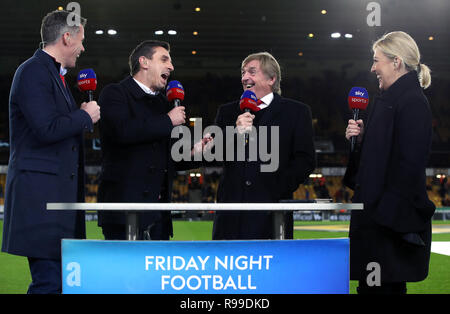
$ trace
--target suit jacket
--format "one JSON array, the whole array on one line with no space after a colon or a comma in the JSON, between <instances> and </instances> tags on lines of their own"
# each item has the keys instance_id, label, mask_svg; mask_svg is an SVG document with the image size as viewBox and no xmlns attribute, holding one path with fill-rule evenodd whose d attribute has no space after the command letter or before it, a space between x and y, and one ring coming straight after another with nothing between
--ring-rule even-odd
<instances>
[{"instance_id":1,"label":"suit jacket","mask_svg":"<svg viewBox=\"0 0 450 314\"><path fill-rule=\"evenodd\" d=\"M2 250L8 253L38 258L60 259L61 238L85 238L84 211L46 211L46 202L84 202L84 165L83 132L93 127L91 118L85 111L78 109L69 89L64 86L59 75L60 64L39 48L32 57L19 66L13 80L9 98L10 144L10 155L6 186L5 213Z\"/></svg>"},{"instance_id":2,"label":"suit jacket","mask_svg":"<svg viewBox=\"0 0 450 314\"><path fill-rule=\"evenodd\" d=\"M257 160L233 161L224 161L224 170L219 185L217 197L217 202L240 202L245 203L268 202L278 202L282 199L291 199L293 193L307 178L314 169L316 163L313 136L311 113L308 106L300 102L281 97L274 93L274 98L269 107L257 112L253 125L257 130L261 126L267 126L267 152L271 151L271 126L279 126L279 136L272 144L278 144L279 150L279 161L278 170L271 172L261 172L261 165L270 164L270 161L262 161L259 153ZM219 212L215 215L213 234L213 239L268 239L273 238L273 221L271 212ZM234 143L235 160L237 160L237 136L226 137L226 126L234 127L238 116L242 113L239 107L239 102L233 102L224 105L219 108L216 119L216 123L223 131L225 138L225 151ZM253 141L258 141L258 151L261 152L259 145L263 135L259 130L257 134L258 139L252 139L251 135L249 144ZM290 214L290 224L292 224L292 214ZM250 157L248 150L246 158Z\"/></svg>"},{"instance_id":3,"label":"suit jacket","mask_svg":"<svg viewBox=\"0 0 450 314\"><path fill-rule=\"evenodd\" d=\"M426 190L426 177L425 172L431 148L432 134L432 118L429 104L420 86L416 72L412 71L399 78L389 89L376 99L369 114L360 151L352 154L344 179L345 184L355 190L353 202L364 202L364 210L360 212L353 212L350 227L351 255L351 279L365 279L368 273L365 268L369 262L378 262L381 267L382 282L418 281L427 277L431 240L431 218L436 207L428 198ZM418 241L407 241L413 236ZM422 240L424 245L418 245Z\"/></svg>"},{"instance_id":4,"label":"suit jacket","mask_svg":"<svg viewBox=\"0 0 450 314\"><path fill-rule=\"evenodd\" d=\"M119 83L106 86L102 91L99 98L99 103L102 109L102 119L100 123L100 134L102 149L102 168L98 196L98 202L169 202L172 191L172 185L175 168L170 156L170 137L173 126L167 113L171 108L165 96L160 93L155 96L146 94L130 75ZM151 226L151 239L168 239L172 232L172 223L169 212L159 211L139 214L139 227L145 229ZM99 227L108 224L116 224L125 225L125 212L99 212Z\"/></svg>"}]
</instances>

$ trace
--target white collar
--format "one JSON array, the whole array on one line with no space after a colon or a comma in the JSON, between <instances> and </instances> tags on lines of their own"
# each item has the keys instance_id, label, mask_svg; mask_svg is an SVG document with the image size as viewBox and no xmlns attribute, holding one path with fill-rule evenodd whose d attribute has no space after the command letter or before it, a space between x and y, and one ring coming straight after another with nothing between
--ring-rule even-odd
<instances>
[{"instance_id":1,"label":"white collar","mask_svg":"<svg viewBox=\"0 0 450 314\"><path fill-rule=\"evenodd\" d=\"M153 91L148 87L142 83L137 80L133 77L133 79L141 88L146 94L155 95L159 94L158 93Z\"/></svg>"},{"instance_id":2,"label":"white collar","mask_svg":"<svg viewBox=\"0 0 450 314\"><path fill-rule=\"evenodd\" d=\"M60 74L60 75L65 76L67 72L67 69L62 67L61 65L60 67L60 72L59 70Z\"/></svg>"},{"instance_id":3,"label":"white collar","mask_svg":"<svg viewBox=\"0 0 450 314\"><path fill-rule=\"evenodd\" d=\"M258 106L261 109L263 109L269 106L272 101L273 101L274 97L273 93L271 92L260 99L260 100L265 103Z\"/></svg>"}]
</instances>

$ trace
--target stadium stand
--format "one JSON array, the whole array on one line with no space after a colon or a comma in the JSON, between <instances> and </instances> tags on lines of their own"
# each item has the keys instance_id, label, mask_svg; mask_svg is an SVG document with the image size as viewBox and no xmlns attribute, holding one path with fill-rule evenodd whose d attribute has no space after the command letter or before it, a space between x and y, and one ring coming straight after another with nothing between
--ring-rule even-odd
<instances>
[{"instance_id":1,"label":"stadium stand","mask_svg":"<svg viewBox=\"0 0 450 314\"><path fill-rule=\"evenodd\" d=\"M192 191L201 191L201 197L199 202L215 202L217 190L219 182L219 174L215 172L205 175L199 169L193 172L178 174L174 181L173 188L172 201L180 203L187 202L193 202L192 197ZM337 203L350 203L353 195L353 191L342 184L343 176L328 176L316 175L318 176L309 178L305 184L300 186L293 194L293 199L298 200L329 199ZM447 180L441 180L436 176L429 176L427 179L427 190L429 197L437 207L449 206L448 184ZM86 202L97 203L98 179L97 174L88 174L86 177ZM6 174L2 173L0 176L0 203L4 204L4 193L6 178Z\"/></svg>"},{"instance_id":2,"label":"stadium stand","mask_svg":"<svg viewBox=\"0 0 450 314\"><path fill-rule=\"evenodd\" d=\"M319 76L310 77L286 76L282 83L283 94L287 97L301 100L310 105L312 111L316 146L321 149L325 147L330 151L322 150L317 156L319 167L342 167L347 164L348 152L348 144L344 138L343 134L350 111L345 100L348 88L356 82L368 86L374 86L368 92L374 96L377 92L370 73L363 71L350 75L345 72L325 71ZM432 175L428 174L427 180L428 194L437 207L449 206L448 182L440 179L436 175L440 168L448 177L449 173L448 169L450 134L450 120L446 119L450 114L446 92L449 81L446 77L435 77L431 86L425 92L430 101L434 119L433 122L434 134L429 167L434 169ZM203 117L203 128L212 124L218 107L222 104L240 97L239 77L207 73L202 77L183 78L183 85L187 91L185 102L190 104L187 109L188 117ZM219 176L218 172L210 174L204 168L186 173L179 174L174 183L173 202L191 202L195 200L203 202L215 202ZM311 178L294 192L294 198L299 200L323 198L331 198L335 202L351 202L352 191L342 186L342 175L324 175L323 177ZM0 192L0 204L4 204L4 195L7 165L9 157L8 95L12 77L3 74L0 81L0 95L3 100L0 104ZM98 128L94 128L94 133L86 134L86 159L88 165L98 168L101 158L100 143L95 142L98 138ZM88 172L86 183L86 202L93 202L97 201L98 180L96 172ZM98 90L102 89L108 82L120 80L121 77L114 77L105 75L99 83ZM73 92L77 102L81 102L83 95L74 88ZM233 91L229 93L220 93L224 90ZM74 73L69 73L69 80L76 80L70 77ZM125 75L126 71L119 75Z\"/></svg>"}]
</instances>

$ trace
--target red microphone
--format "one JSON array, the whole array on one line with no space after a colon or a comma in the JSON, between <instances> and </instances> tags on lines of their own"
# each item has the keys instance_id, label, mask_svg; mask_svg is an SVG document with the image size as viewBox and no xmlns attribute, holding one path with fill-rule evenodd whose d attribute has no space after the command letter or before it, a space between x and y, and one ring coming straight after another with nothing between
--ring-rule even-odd
<instances>
[{"instance_id":1,"label":"red microphone","mask_svg":"<svg viewBox=\"0 0 450 314\"><path fill-rule=\"evenodd\" d=\"M368 93L366 89L362 87L353 87L350 92L348 97L348 101L349 107L353 112L353 120L356 121L358 120L359 112L360 110L364 110L366 109L369 102L369 100ZM356 139L356 137L352 135L351 140L351 152L353 152L355 147Z\"/></svg>"},{"instance_id":2,"label":"red microphone","mask_svg":"<svg viewBox=\"0 0 450 314\"><path fill-rule=\"evenodd\" d=\"M257 99L256 94L249 90L245 90L240 99L240 109L245 112L256 112L260 110L260 109L257 105ZM249 141L249 135L250 134L246 133L244 135L244 139L245 145L247 145Z\"/></svg>"},{"instance_id":3,"label":"red microphone","mask_svg":"<svg viewBox=\"0 0 450 314\"><path fill-rule=\"evenodd\" d=\"M348 98L348 102L350 109L366 110L364 109L366 109L369 102L369 100L368 93L366 89L361 87L353 87L350 92Z\"/></svg>"},{"instance_id":4,"label":"red microphone","mask_svg":"<svg viewBox=\"0 0 450 314\"><path fill-rule=\"evenodd\" d=\"M242 111L249 112L256 112L260 110L260 109L257 105L257 98L255 94L252 91L246 90L242 95L240 99L240 108Z\"/></svg>"},{"instance_id":5,"label":"red microphone","mask_svg":"<svg viewBox=\"0 0 450 314\"><path fill-rule=\"evenodd\" d=\"M173 102L175 108L176 107L180 105L180 104L184 99L185 94L184 89L180 82L174 80L174 81L169 82L166 91L166 95L168 99L168 101Z\"/></svg>"},{"instance_id":6,"label":"red microphone","mask_svg":"<svg viewBox=\"0 0 450 314\"><path fill-rule=\"evenodd\" d=\"M77 79L78 88L82 91L88 93L89 101L93 101L93 93L96 89L97 85L97 80L95 72L91 69L84 69L79 72Z\"/></svg>"}]
</instances>

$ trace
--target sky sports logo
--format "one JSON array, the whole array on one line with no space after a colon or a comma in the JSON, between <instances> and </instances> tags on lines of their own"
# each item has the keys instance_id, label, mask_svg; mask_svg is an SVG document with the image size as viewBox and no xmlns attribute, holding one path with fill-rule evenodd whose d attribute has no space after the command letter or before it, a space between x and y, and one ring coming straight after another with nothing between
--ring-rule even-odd
<instances>
[{"instance_id":1,"label":"sky sports logo","mask_svg":"<svg viewBox=\"0 0 450 314\"><path fill-rule=\"evenodd\" d=\"M84 69L79 72L78 76L78 80L89 79L96 79L96 75L92 68L88 68L90 69Z\"/></svg>"},{"instance_id":2,"label":"sky sports logo","mask_svg":"<svg viewBox=\"0 0 450 314\"><path fill-rule=\"evenodd\" d=\"M355 96L357 96L364 97L365 93L361 91L357 90L356 92L355 90Z\"/></svg>"},{"instance_id":3,"label":"sky sports logo","mask_svg":"<svg viewBox=\"0 0 450 314\"><path fill-rule=\"evenodd\" d=\"M365 110L368 104L369 100L368 93L366 89L362 87L353 87L349 93L348 98L348 100L349 108L353 110L354 109L360 109Z\"/></svg>"},{"instance_id":4,"label":"sky sports logo","mask_svg":"<svg viewBox=\"0 0 450 314\"><path fill-rule=\"evenodd\" d=\"M358 102L367 103L367 98L356 97L352 97L351 100L354 102Z\"/></svg>"}]
</instances>

